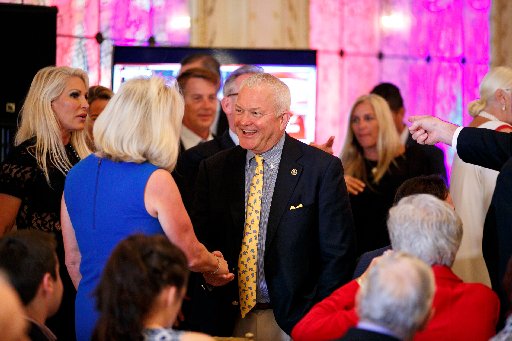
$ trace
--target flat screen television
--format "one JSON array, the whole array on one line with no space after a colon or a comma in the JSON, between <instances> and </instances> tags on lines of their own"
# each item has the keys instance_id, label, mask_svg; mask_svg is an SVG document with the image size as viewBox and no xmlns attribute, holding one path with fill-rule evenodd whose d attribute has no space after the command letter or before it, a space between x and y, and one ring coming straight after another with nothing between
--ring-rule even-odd
<instances>
[{"instance_id":1,"label":"flat screen television","mask_svg":"<svg viewBox=\"0 0 512 341\"><path fill-rule=\"evenodd\" d=\"M315 135L316 96L317 83L316 50L275 50L253 49L217 49L174 47L154 47L114 46L112 69L112 88L115 93L124 81L136 77L158 75L172 83L177 76L180 66L180 62L185 56L196 53L207 53L213 55L221 64L221 77L223 82L231 72L243 64L251 64L261 66L265 71L274 75L279 78L289 86L292 98L291 109L293 114L286 131L292 136L305 142L314 141ZM221 91L218 98L222 97Z\"/></svg>"}]
</instances>

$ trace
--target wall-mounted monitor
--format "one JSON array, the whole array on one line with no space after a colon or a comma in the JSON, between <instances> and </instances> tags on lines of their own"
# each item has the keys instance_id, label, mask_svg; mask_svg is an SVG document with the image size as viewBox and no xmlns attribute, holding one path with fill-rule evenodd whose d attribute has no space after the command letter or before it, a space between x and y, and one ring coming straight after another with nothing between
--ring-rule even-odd
<instances>
[{"instance_id":1,"label":"wall-mounted monitor","mask_svg":"<svg viewBox=\"0 0 512 341\"><path fill-rule=\"evenodd\" d=\"M261 66L265 71L278 77L289 86L292 98L291 109L293 114L286 131L292 136L306 142L314 141L315 135L316 93L317 84L316 51L310 50L214 49L174 47L149 47L115 46L113 51L112 88L115 93L124 81L136 77L158 75L172 82L178 74L181 60L188 55L196 53L208 53L215 57L221 64L221 76L223 82L231 72L243 64L251 64ZM222 98L222 92L218 96Z\"/></svg>"}]
</instances>

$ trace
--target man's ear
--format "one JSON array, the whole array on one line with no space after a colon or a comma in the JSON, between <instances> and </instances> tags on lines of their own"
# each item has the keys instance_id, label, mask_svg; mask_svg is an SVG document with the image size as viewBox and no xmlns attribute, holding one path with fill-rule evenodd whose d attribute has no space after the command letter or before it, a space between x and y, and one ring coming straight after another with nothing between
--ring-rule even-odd
<instances>
[{"instance_id":1,"label":"man's ear","mask_svg":"<svg viewBox=\"0 0 512 341\"><path fill-rule=\"evenodd\" d=\"M40 287L43 291L43 293L52 293L55 289L55 280L50 273L45 273L41 282Z\"/></svg>"},{"instance_id":2,"label":"man's ear","mask_svg":"<svg viewBox=\"0 0 512 341\"><path fill-rule=\"evenodd\" d=\"M221 101L221 106L224 112L227 113L232 111L229 110L230 100L228 97L223 97Z\"/></svg>"},{"instance_id":3,"label":"man's ear","mask_svg":"<svg viewBox=\"0 0 512 341\"><path fill-rule=\"evenodd\" d=\"M293 114L289 111L286 112L280 116L280 126L281 130L285 130L288 123L290 119Z\"/></svg>"}]
</instances>

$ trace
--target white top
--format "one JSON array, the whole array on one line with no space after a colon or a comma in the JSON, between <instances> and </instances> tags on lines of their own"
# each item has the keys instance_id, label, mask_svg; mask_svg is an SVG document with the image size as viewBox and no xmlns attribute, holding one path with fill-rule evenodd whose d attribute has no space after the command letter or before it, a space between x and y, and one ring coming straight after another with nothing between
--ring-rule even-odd
<instances>
[{"instance_id":1,"label":"white top","mask_svg":"<svg viewBox=\"0 0 512 341\"><path fill-rule=\"evenodd\" d=\"M186 125L182 125L181 130L181 142L185 150L186 150L193 147L202 142L206 142L211 140L214 138L213 137L210 131L208 138L207 139L203 139L185 126Z\"/></svg>"},{"instance_id":2,"label":"white top","mask_svg":"<svg viewBox=\"0 0 512 341\"><path fill-rule=\"evenodd\" d=\"M477 282L482 283L490 287L490 281L487 269L483 258L482 249L482 242L483 228L486 215L490 205L496 182L498 172L462 161L456 153L453 160L450 183L450 192L457 212L461 218L463 223L463 238L452 268L455 274L462 278L466 282ZM489 129L494 130L503 125L508 125L505 122L493 120L484 123L477 128Z\"/></svg>"}]
</instances>

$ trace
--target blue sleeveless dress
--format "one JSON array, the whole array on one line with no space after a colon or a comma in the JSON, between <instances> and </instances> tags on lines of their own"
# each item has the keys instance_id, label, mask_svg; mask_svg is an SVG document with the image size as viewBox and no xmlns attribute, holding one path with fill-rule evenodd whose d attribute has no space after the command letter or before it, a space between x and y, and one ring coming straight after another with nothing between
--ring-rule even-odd
<instances>
[{"instance_id":1,"label":"blue sleeveless dress","mask_svg":"<svg viewBox=\"0 0 512 341\"><path fill-rule=\"evenodd\" d=\"M92 295L98 283L105 264L115 246L122 240L135 233L154 234L164 234L158 220L148 214L144 204L144 193L147 182L151 174L159 168L149 163L138 164L127 162L115 162L92 154L81 161L70 170L65 182L64 195L68 211L75 233L81 255L80 272L82 276L77 292L75 307L76 335L78 341L90 341L98 316L95 299Z\"/></svg>"}]
</instances>

